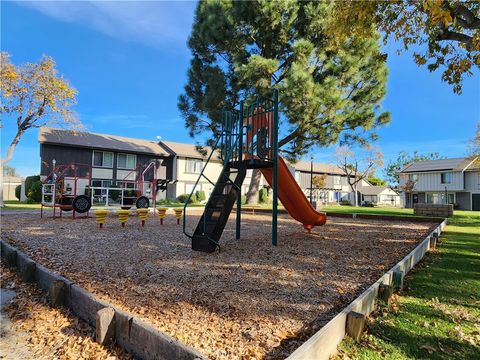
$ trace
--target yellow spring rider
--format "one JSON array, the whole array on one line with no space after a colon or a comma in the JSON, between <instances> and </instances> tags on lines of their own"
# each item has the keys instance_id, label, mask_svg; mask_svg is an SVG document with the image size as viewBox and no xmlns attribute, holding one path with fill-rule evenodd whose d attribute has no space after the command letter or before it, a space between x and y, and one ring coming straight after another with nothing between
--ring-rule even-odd
<instances>
[{"instance_id":1,"label":"yellow spring rider","mask_svg":"<svg viewBox=\"0 0 480 360\"><path fill-rule=\"evenodd\" d=\"M99 210L94 210L96 221L99 225L100 228L103 228L103 224L105 223L107 216L109 212L107 209L97 209Z\"/></svg>"},{"instance_id":2,"label":"yellow spring rider","mask_svg":"<svg viewBox=\"0 0 480 360\"><path fill-rule=\"evenodd\" d=\"M181 224L180 223L180 221L183 215L183 209L181 208L177 208L173 209L175 213L175 216L177 220L177 225Z\"/></svg>"},{"instance_id":3,"label":"yellow spring rider","mask_svg":"<svg viewBox=\"0 0 480 360\"><path fill-rule=\"evenodd\" d=\"M139 208L135 211L137 211L138 216L140 219L142 223L142 227L144 227L145 223L146 220L149 212L149 209L147 208Z\"/></svg>"},{"instance_id":4,"label":"yellow spring rider","mask_svg":"<svg viewBox=\"0 0 480 360\"><path fill-rule=\"evenodd\" d=\"M166 216L167 208L157 208L159 219L160 217L160 224L163 225L163 219L166 218L167 214Z\"/></svg>"},{"instance_id":5,"label":"yellow spring rider","mask_svg":"<svg viewBox=\"0 0 480 360\"><path fill-rule=\"evenodd\" d=\"M130 210L121 209L119 210L118 211L118 217L122 227L125 227L125 224L128 220L130 214Z\"/></svg>"}]
</instances>

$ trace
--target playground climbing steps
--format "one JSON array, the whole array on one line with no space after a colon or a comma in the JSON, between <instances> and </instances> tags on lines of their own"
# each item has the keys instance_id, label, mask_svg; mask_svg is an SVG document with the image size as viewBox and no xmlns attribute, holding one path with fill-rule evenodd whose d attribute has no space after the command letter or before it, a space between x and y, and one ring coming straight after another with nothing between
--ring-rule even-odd
<instances>
[{"instance_id":1,"label":"playground climbing steps","mask_svg":"<svg viewBox=\"0 0 480 360\"><path fill-rule=\"evenodd\" d=\"M219 241L242 186L244 180L246 176L246 168L244 164L240 164L237 169L230 166L224 168L217 181L210 197L207 203L203 214L196 228L192 238L192 249L197 251L212 252L217 248Z\"/></svg>"}]
</instances>

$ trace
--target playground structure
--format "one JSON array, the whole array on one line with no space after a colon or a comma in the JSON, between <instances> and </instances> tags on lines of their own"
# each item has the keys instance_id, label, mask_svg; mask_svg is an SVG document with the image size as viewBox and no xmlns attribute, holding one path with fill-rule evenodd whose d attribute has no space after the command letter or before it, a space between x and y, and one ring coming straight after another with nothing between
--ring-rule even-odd
<instances>
[{"instance_id":1,"label":"playground structure","mask_svg":"<svg viewBox=\"0 0 480 360\"><path fill-rule=\"evenodd\" d=\"M134 206L138 209L143 208L149 208L152 203L155 213L157 191L165 191L169 180L157 180L157 165L155 159L145 166L139 165L121 180L117 181L117 187L98 187L92 186L92 166L88 164L72 163L65 165L56 165L54 159L52 172L48 175L42 186L41 209L41 217L43 217L43 207L53 208L53 218L56 218L56 210L60 210L60 217L63 211L72 211L72 218L76 217L76 213L88 213L92 206L108 206L117 205L122 209L127 210Z\"/></svg>"},{"instance_id":2,"label":"playground structure","mask_svg":"<svg viewBox=\"0 0 480 360\"><path fill-rule=\"evenodd\" d=\"M266 99L258 98L246 107L242 100L238 110L228 111L224 110L222 114L222 130L215 143L184 207L183 233L192 240L192 249L205 252L212 252L220 248L219 241L234 205L237 204L236 215L236 239L240 239L241 225L241 188L246 176L247 169L260 169L263 175L273 190L272 219L272 244L277 246L277 233L278 201L279 197L290 216L302 224L309 233L314 226L320 226L326 224L326 214L318 212L314 209L297 183L285 162L278 154L278 125L279 121L278 106L278 91L274 89L272 99ZM214 188L205 206L203 214L193 233L188 233L186 225L186 209L202 176L212 184ZM223 169L215 183L206 177L205 170L213 156L219 152L223 165Z\"/></svg>"},{"instance_id":3,"label":"playground structure","mask_svg":"<svg viewBox=\"0 0 480 360\"><path fill-rule=\"evenodd\" d=\"M41 217L43 217L43 208L48 207L53 208L53 218L56 218L56 210L59 209L61 217L63 211L72 211L72 218L75 218L76 213L88 213L91 207L91 202L89 196L85 194L85 187L91 183L92 166L88 164L72 163L65 165L57 165L53 160L53 170L42 185L41 206Z\"/></svg>"}]
</instances>

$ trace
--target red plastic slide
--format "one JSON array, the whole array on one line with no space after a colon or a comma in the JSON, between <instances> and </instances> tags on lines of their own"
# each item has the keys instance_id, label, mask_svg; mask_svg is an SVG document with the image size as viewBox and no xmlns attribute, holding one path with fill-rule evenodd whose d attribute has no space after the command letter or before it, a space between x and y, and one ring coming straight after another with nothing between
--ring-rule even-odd
<instances>
[{"instance_id":1,"label":"red plastic slide","mask_svg":"<svg viewBox=\"0 0 480 360\"><path fill-rule=\"evenodd\" d=\"M325 224L327 219L326 214L318 212L313 208L291 173L283 158L279 156L278 159L278 197L291 217L303 224L304 228L309 231L315 226L320 226ZM263 175L271 187L273 182L273 168L261 169Z\"/></svg>"}]
</instances>

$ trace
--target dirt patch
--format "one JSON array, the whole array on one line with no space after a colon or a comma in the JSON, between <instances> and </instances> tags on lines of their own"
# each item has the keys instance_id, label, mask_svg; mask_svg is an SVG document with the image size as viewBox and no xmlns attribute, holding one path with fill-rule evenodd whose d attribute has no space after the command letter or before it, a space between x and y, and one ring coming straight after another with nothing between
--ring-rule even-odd
<instances>
[{"instance_id":1,"label":"dirt patch","mask_svg":"<svg viewBox=\"0 0 480 360\"><path fill-rule=\"evenodd\" d=\"M10 215L2 217L2 238L17 246L35 260L71 279L99 297L153 324L166 333L211 357L219 359L284 358L334 316L336 312L352 300L415 247L435 224L423 223L330 218L326 225L315 229L308 235L298 223L285 215L279 216L279 247L271 246L271 217L267 215L244 215L242 217L242 239L236 242L234 215L230 219L221 242L223 252L212 254L193 252L190 248L190 241L182 233L182 229L170 217L162 227L156 218L150 217L144 228L140 227L138 218L131 218L125 228L121 228L117 219L112 216L108 219L104 229L99 230L93 219L41 219L33 215ZM200 216L192 216L187 219L193 228Z\"/></svg>"}]
</instances>

